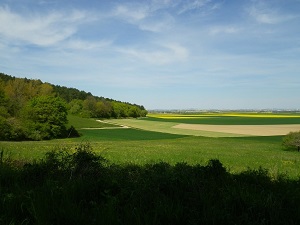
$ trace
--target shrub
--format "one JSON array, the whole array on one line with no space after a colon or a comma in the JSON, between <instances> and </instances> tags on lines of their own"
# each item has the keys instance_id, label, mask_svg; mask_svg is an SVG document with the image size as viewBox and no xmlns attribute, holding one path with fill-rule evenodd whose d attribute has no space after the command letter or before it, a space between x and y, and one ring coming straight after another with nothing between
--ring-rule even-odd
<instances>
[{"instance_id":1,"label":"shrub","mask_svg":"<svg viewBox=\"0 0 300 225\"><path fill-rule=\"evenodd\" d=\"M300 131L296 132L291 132L284 137L283 139L283 143L282 143L285 148L289 149L293 149L297 148L297 149L299 153L300 147Z\"/></svg>"},{"instance_id":2,"label":"shrub","mask_svg":"<svg viewBox=\"0 0 300 225\"><path fill-rule=\"evenodd\" d=\"M1 116L0 117L0 140L9 140L10 138L11 133L10 135L10 133L11 127L8 122L7 119Z\"/></svg>"}]
</instances>

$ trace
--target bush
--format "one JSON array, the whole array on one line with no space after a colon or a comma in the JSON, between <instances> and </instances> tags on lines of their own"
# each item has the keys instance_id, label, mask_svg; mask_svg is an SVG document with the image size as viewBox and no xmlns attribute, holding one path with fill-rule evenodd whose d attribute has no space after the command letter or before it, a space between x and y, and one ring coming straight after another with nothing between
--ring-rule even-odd
<instances>
[{"instance_id":1,"label":"bush","mask_svg":"<svg viewBox=\"0 0 300 225\"><path fill-rule=\"evenodd\" d=\"M72 126L68 129L67 129L66 133L66 137L69 138L80 137L80 134L79 133L74 126Z\"/></svg>"},{"instance_id":2,"label":"bush","mask_svg":"<svg viewBox=\"0 0 300 225\"><path fill-rule=\"evenodd\" d=\"M282 143L285 148L290 149L297 149L299 153L300 147L300 131L297 132L291 132L284 137L283 139L283 143Z\"/></svg>"}]
</instances>

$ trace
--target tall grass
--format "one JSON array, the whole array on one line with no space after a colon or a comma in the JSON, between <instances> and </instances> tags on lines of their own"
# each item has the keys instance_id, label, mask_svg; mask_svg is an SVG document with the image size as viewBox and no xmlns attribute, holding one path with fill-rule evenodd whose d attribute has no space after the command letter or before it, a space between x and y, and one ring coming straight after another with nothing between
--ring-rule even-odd
<instances>
[{"instance_id":1,"label":"tall grass","mask_svg":"<svg viewBox=\"0 0 300 225\"><path fill-rule=\"evenodd\" d=\"M43 160L30 163L23 166L17 166L5 160L0 166L0 224L128 224L132 225L137 224L300 224L300 179L291 180L281 175L275 179L270 177L268 171L264 169L250 170L237 174L230 174L220 161L215 159L211 160L205 165L190 165L186 163L178 163L174 165L164 162L150 163L143 165L130 164L118 165L110 163L101 156L94 153L89 144L81 144L72 149L62 148L47 153Z\"/></svg>"}]
</instances>

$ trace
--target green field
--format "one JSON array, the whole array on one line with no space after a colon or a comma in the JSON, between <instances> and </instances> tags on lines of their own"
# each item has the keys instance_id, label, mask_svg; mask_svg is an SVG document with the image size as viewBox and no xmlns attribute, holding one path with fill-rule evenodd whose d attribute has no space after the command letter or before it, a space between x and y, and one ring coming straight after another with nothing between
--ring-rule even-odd
<instances>
[{"instance_id":1,"label":"green field","mask_svg":"<svg viewBox=\"0 0 300 225\"><path fill-rule=\"evenodd\" d=\"M293 178L300 176L300 153L293 151L285 151L282 146L282 136L266 137L220 137L218 132L211 132L211 137L200 136L195 136L192 130L182 130L172 131L172 125L191 122L196 123L208 123L208 121L221 124L246 124L252 121L252 124L279 124L300 123L298 115L267 115L269 116L255 114L254 116L244 114L241 116L234 116L230 115L186 115L182 116L174 115L168 115L168 118L152 115L146 118L140 119L127 119L109 120L104 123L98 122L94 120L71 117L69 120L79 131L83 135L79 138L75 138L35 142L1 142L0 146L6 153L9 157L23 161L38 159L42 158L46 152L55 148L61 148L87 142L91 143L94 151L101 154L107 159L114 163L122 164L127 163L143 164L151 162L156 162L163 161L173 164L180 162L186 162L193 165L198 163L204 164L211 159L219 159L230 172L235 173L245 170L249 168L254 169L261 167L268 169L271 175L275 177L280 173L284 173ZM121 128L120 125L126 125L131 128ZM82 129L84 128L98 128L96 129Z\"/></svg>"},{"instance_id":2,"label":"green field","mask_svg":"<svg viewBox=\"0 0 300 225\"><path fill-rule=\"evenodd\" d=\"M202 124L223 125L263 125L286 124L300 124L300 114L273 114L267 113L269 114L263 113L226 113L228 114L220 113L204 113L202 114L186 115L154 114L150 115L146 118L143 119L149 121L167 122L165 121L178 123L197 124Z\"/></svg>"}]
</instances>

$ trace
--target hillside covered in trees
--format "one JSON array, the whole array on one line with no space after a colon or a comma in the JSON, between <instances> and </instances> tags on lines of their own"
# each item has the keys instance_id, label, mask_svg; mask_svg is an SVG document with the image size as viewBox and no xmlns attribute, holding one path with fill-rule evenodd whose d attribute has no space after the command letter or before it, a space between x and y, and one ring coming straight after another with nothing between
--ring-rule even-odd
<instances>
[{"instance_id":1,"label":"hillside covered in trees","mask_svg":"<svg viewBox=\"0 0 300 225\"><path fill-rule=\"evenodd\" d=\"M74 88L70 88L43 82L40 80L36 80L24 78L17 78L0 72L0 140L39 140L57 138L62 138L70 134L70 130L66 126L68 113L82 117L91 118L114 118L139 117L146 116L147 112L143 106L122 102L107 98L94 96L89 92L81 91Z\"/></svg>"}]
</instances>

